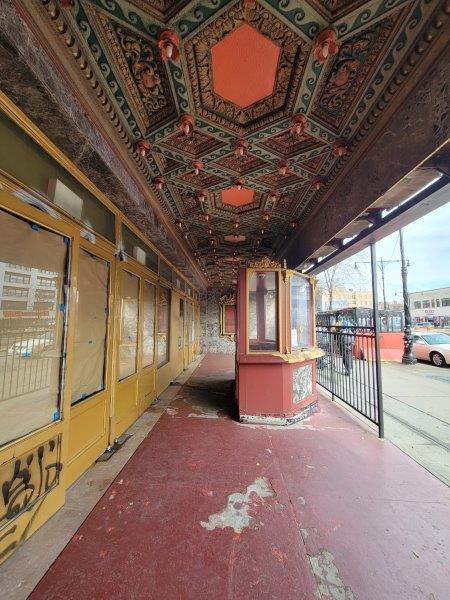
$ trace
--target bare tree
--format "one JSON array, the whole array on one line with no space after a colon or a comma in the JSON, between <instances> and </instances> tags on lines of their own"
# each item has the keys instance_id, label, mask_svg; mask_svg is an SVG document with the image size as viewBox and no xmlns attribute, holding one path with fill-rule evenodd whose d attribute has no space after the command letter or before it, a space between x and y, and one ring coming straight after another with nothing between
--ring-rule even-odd
<instances>
[{"instance_id":1,"label":"bare tree","mask_svg":"<svg viewBox=\"0 0 450 600\"><path fill-rule=\"evenodd\" d=\"M318 295L322 292L324 292L327 298L327 310L333 310L333 301L335 293L339 288L349 284L354 285L360 284L363 278L363 273L355 268L353 263L344 261L327 269L318 275Z\"/></svg>"}]
</instances>

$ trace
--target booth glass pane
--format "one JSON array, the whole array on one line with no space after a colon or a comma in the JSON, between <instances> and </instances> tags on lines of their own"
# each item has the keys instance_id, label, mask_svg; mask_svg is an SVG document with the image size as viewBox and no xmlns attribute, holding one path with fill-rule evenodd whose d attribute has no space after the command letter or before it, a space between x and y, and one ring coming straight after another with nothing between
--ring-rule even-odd
<instances>
[{"instance_id":1,"label":"booth glass pane","mask_svg":"<svg viewBox=\"0 0 450 600\"><path fill-rule=\"evenodd\" d=\"M121 307L119 353L119 381L135 373L137 365L137 355L139 304L139 278L125 271L121 271Z\"/></svg>"},{"instance_id":2,"label":"booth glass pane","mask_svg":"<svg viewBox=\"0 0 450 600\"><path fill-rule=\"evenodd\" d=\"M143 345L142 360L142 368L154 364L154 339L155 317L155 297L156 293L155 286L147 282L144 283L143 298L143 308L142 331L142 341Z\"/></svg>"},{"instance_id":3,"label":"booth glass pane","mask_svg":"<svg viewBox=\"0 0 450 600\"><path fill-rule=\"evenodd\" d=\"M170 325L170 289L163 287L158 287L158 324L157 347L157 366L161 367L169 361L169 347Z\"/></svg>"},{"instance_id":4,"label":"booth glass pane","mask_svg":"<svg viewBox=\"0 0 450 600\"><path fill-rule=\"evenodd\" d=\"M64 284L66 277L69 244L68 239L0 210L0 415L0 445L21 437L60 418L60 384L63 355L63 338L65 314Z\"/></svg>"},{"instance_id":5,"label":"booth glass pane","mask_svg":"<svg viewBox=\"0 0 450 600\"><path fill-rule=\"evenodd\" d=\"M278 326L277 322L278 306L277 272L261 271L261 272L251 272L249 283L249 347L250 351L276 351L278 348Z\"/></svg>"},{"instance_id":6,"label":"booth glass pane","mask_svg":"<svg viewBox=\"0 0 450 600\"><path fill-rule=\"evenodd\" d=\"M79 259L78 284L78 295L73 370L72 404L84 399L99 391L104 389L104 381L107 329L108 297L109 263L81 249Z\"/></svg>"},{"instance_id":7,"label":"booth glass pane","mask_svg":"<svg viewBox=\"0 0 450 600\"><path fill-rule=\"evenodd\" d=\"M312 309L312 304L311 285L308 280L302 277L294 275L291 279L291 341L292 349L304 348L312 346L312 323L311 319Z\"/></svg>"}]
</instances>

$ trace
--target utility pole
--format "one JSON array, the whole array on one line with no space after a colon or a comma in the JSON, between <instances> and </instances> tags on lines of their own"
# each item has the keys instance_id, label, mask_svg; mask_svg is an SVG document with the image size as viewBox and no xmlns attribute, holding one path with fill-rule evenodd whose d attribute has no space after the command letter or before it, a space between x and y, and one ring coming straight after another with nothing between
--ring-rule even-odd
<instances>
[{"instance_id":1,"label":"utility pole","mask_svg":"<svg viewBox=\"0 0 450 600\"><path fill-rule=\"evenodd\" d=\"M404 315L405 319L404 326L404 334L403 338L404 342L404 350L402 358L402 364L416 364L417 360L413 353L413 337L411 331L411 318L409 298L407 283L407 264L404 253L403 236L402 228L399 231L401 263L401 272L403 291Z\"/></svg>"},{"instance_id":2,"label":"utility pole","mask_svg":"<svg viewBox=\"0 0 450 600\"><path fill-rule=\"evenodd\" d=\"M386 301L385 284L385 271L384 271L386 264L386 262L384 262L382 256L379 265L381 269L382 282L383 300L383 307L385 311L387 307Z\"/></svg>"},{"instance_id":3,"label":"utility pole","mask_svg":"<svg viewBox=\"0 0 450 600\"><path fill-rule=\"evenodd\" d=\"M379 261L376 261L376 265L380 268L382 281L383 305L383 309L386 310L387 308L386 296L385 283L385 270L386 266L392 263L398 263L402 260L385 260L384 261L382 257ZM364 264L371 264L371 261L356 261L354 268L357 269L357 263Z\"/></svg>"}]
</instances>

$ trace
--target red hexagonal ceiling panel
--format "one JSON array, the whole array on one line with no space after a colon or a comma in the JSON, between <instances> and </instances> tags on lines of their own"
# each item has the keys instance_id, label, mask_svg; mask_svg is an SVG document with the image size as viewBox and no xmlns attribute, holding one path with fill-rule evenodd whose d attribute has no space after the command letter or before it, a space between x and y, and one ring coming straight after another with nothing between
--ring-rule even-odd
<instances>
[{"instance_id":1,"label":"red hexagonal ceiling panel","mask_svg":"<svg viewBox=\"0 0 450 600\"><path fill-rule=\"evenodd\" d=\"M280 52L280 48L272 41L248 25L244 24L226 36L211 48L212 56L213 80L214 91L222 97L243 108L247 107L260 100L272 94L274 90L276 73Z\"/></svg>"},{"instance_id":2,"label":"red hexagonal ceiling panel","mask_svg":"<svg viewBox=\"0 0 450 600\"><path fill-rule=\"evenodd\" d=\"M240 190L234 187L222 190L221 194L222 198L222 203L237 207L244 206L253 203L254 199L254 191L247 188L243 188Z\"/></svg>"}]
</instances>

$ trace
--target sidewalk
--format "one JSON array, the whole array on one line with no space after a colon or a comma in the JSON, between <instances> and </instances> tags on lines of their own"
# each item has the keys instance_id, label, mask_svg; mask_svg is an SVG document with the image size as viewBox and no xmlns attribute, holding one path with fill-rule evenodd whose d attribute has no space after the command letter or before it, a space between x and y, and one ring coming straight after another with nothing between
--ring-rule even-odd
<instances>
[{"instance_id":1,"label":"sidewalk","mask_svg":"<svg viewBox=\"0 0 450 600\"><path fill-rule=\"evenodd\" d=\"M382 363L382 373L385 425L385 436L415 460L450 486L450 368L437 368L430 364L420 363L413 365L406 365L395 363Z\"/></svg>"},{"instance_id":2,"label":"sidewalk","mask_svg":"<svg viewBox=\"0 0 450 600\"><path fill-rule=\"evenodd\" d=\"M319 411L301 423L288 428L243 425L231 419L233 356L208 355L150 432L32 594L31 600L95 598L162 600L175 599L253 600L260 597L275 600L341 599L346 600L446 600L449 596L449 489L388 441L382 441L338 406L321 398Z\"/></svg>"}]
</instances>

